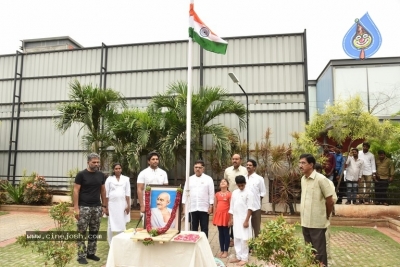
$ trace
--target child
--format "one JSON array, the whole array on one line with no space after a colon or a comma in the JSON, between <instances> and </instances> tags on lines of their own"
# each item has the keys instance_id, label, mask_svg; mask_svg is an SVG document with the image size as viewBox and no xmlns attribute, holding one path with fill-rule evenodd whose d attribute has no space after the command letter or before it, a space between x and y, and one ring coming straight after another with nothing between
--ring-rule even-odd
<instances>
[{"instance_id":1,"label":"child","mask_svg":"<svg viewBox=\"0 0 400 267\"><path fill-rule=\"evenodd\" d=\"M242 266L246 264L248 260L249 248L247 242L252 236L252 229L251 224L249 224L251 217L252 212L256 209L253 204L253 195L250 190L246 190L246 178L242 175L238 175L240 176L236 176L235 181L238 189L234 190L232 194L229 212L230 216L229 226L233 225L234 239L234 245L236 253L236 258L229 261L232 263L237 263L237 265Z\"/></svg>"},{"instance_id":2,"label":"child","mask_svg":"<svg viewBox=\"0 0 400 267\"><path fill-rule=\"evenodd\" d=\"M214 210L213 225L218 227L219 236L219 240L221 251L218 255L218 257L223 258L227 258L230 240L229 230L228 223L229 225L230 216L228 212L229 210L231 198L231 192L228 191L229 183L227 179L223 178L220 182L220 191L215 194L214 206Z\"/></svg>"}]
</instances>

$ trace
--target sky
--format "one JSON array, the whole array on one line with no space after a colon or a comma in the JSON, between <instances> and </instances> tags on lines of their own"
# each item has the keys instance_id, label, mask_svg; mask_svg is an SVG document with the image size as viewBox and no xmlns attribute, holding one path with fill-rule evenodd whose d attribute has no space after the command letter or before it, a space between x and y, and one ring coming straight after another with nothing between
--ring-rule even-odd
<instances>
[{"instance_id":1,"label":"sky","mask_svg":"<svg viewBox=\"0 0 400 267\"><path fill-rule=\"evenodd\" d=\"M307 31L308 76L310 80L316 79L331 59L349 59L342 48L342 40L356 18L361 18L367 11L382 35L382 44L379 50L373 57L391 57L400 56L400 15L400 0L249 0L198 0L194 2L196 12L207 26L220 36L225 37L295 33ZM51 0L0 0L0 22L1 36L0 55L15 53L21 45L21 40L62 36L69 36L85 47L100 46L103 42L107 45L183 40L188 38L188 20L189 0L71 0L67 1Z\"/></svg>"}]
</instances>

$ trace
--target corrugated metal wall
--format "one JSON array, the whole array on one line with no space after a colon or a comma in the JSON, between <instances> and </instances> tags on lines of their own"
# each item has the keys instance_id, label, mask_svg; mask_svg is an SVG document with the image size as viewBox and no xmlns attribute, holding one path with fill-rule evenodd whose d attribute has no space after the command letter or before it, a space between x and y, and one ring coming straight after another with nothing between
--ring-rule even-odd
<instances>
[{"instance_id":1,"label":"corrugated metal wall","mask_svg":"<svg viewBox=\"0 0 400 267\"><path fill-rule=\"evenodd\" d=\"M91 83L99 86L101 76L102 85L119 91L127 98L130 107L145 108L153 95L164 92L171 82L187 80L187 41L107 46L83 49L45 52L19 55L18 73L21 69L21 60L23 56L21 91L21 109L19 125L16 171L17 182L23 171L31 172L35 171L46 177L54 185L65 185L68 170L76 168L83 169L86 165L81 144L82 131L78 137L79 126L75 125L63 135L54 128L54 117L58 115L55 108L58 103L68 100L68 84L76 78L83 84ZM303 130L307 116L307 71L305 33L268 36L254 36L227 38L229 46L226 56L202 51L195 43L193 54L193 82L195 91L200 85L209 86L220 86L242 103L246 103L245 97L239 87L230 80L227 73L234 72L239 79L243 88L249 96L250 124L250 144L261 141L268 126L273 132L273 142L278 144L291 142L290 133ZM0 178L7 177L12 107L14 86L19 87L20 83L14 84L16 56L0 56ZM239 130L238 121L232 116L227 115L218 119L218 122ZM205 140L205 149L211 148L211 141L207 136ZM246 140L246 129L239 132L242 140ZM106 67L101 75L101 67Z\"/></svg>"}]
</instances>

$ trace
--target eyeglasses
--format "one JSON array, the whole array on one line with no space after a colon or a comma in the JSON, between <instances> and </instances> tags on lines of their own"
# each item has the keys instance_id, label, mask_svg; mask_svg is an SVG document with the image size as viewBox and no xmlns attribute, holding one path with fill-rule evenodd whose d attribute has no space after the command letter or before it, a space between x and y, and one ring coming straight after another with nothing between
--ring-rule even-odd
<instances>
[{"instance_id":1,"label":"eyeglasses","mask_svg":"<svg viewBox=\"0 0 400 267\"><path fill-rule=\"evenodd\" d=\"M196 166L193 168L197 169L201 169L205 167L201 166Z\"/></svg>"}]
</instances>

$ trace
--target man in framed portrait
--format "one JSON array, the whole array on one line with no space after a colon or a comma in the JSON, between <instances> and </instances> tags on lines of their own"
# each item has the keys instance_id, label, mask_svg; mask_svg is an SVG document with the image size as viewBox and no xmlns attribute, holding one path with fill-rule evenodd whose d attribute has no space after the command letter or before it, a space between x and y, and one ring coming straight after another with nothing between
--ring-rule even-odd
<instances>
[{"instance_id":1,"label":"man in framed portrait","mask_svg":"<svg viewBox=\"0 0 400 267\"><path fill-rule=\"evenodd\" d=\"M171 197L169 193L167 192L161 192L157 197L156 203L156 207L152 208L151 209L151 226L154 227L165 227L171 216L172 209L167 206L170 205L171 201ZM174 228L175 226L175 222L172 222L171 227Z\"/></svg>"}]
</instances>

